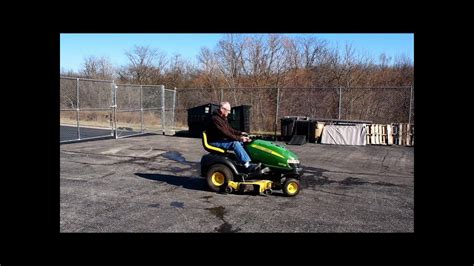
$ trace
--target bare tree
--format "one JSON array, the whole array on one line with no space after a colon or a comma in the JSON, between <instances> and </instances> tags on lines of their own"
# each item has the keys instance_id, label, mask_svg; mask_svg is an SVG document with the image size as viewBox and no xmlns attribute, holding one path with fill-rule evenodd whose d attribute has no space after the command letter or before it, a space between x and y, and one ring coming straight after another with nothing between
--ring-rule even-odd
<instances>
[{"instance_id":1,"label":"bare tree","mask_svg":"<svg viewBox=\"0 0 474 266\"><path fill-rule=\"evenodd\" d=\"M306 87L315 86L320 86L321 80L328 74L325 67L329 62L330 57L329 52L327 48L328 43L324 40L309 36L310 37L305 37L296 39L297 43L300 61L299 64L300 68L305 70L299 74L301 77L302 86Z\"/></svg>"},{"instance_id":2,"label":"bare tree","mask_svg":"<svg viewBox=\"0 0 474 266\"><path fill-rule=\"evenodd\" d=\"M413 68L414 70L414 67L412 61L404 54L403 54L396 57L395 60L394 66L393 66L396 71L397 75L398 73L398 78L396 82L396 85L403 86L409 86L413 85L414 73Z\"/></svg>"},{"instance_id":3,"label":"bare tree","mask_svg":"<svg viewBox=\"0 0 474 266\"><path fill-rule=\"evenodd\" d=\"M300 48L296 40L291 38L286 37L282 39L282 43L284 52L285 60L285 68L289 70L297 69L301 68L301 55Z\"/></svg>"},{"instance_id":4,"label":"bare tree","mask_svg":"<svg viewBox=\"0 0 474 266\"><path fill-rule=\"evenodd\" d=\"M211 88L215 88L224 85L219 82L223 79L223 75L219 68L218 62L214 53L210 49L206 47L202 47L200 52L197 57L199 64L200 69L197 71L200 73L199 77L203 81L197 82L202 86L206 86Z\"/></svg>"},{"instance_id":5,"label":"bare tree","mask_svg":"<svg viewBox=\"0 0 474 266\"><path fill-rule=\"evenodd\" d=\"M83 67L81 71L80 71L83 76L94 79L112 80L114 75L114 69L108 57L102 56L103 57L89 56L84 59Z\"/></svg>"},{"instance_id":6,"label":"bare tree","mask_svg":"<svg viewBox=\"0 0 474 266\"><path fill-rule=\"evenodd\" d=\"M250 36L245 39L245 48L246 48L243 52L243 69L247 78L248 78L251 83L248 85L252 86L257 87L261 86L261 80L263 75L265 71L265 49L262 36L249 37Z\"/></svg>"},{"instance_id":7,"label":"bare tree","mask_svg":"<svg viewBox=\"0 0 474 266\"><path fill-rule=\"evenodd\" d=\"M265 74L268 85L273 86L279 86L279 84L282 79L282 75L284 71L284 57L282 41L282 36L273 34L269 36L268 41L268 63L266 63L266 70Z\"/></svg>"},{"instance_id":8,"label":"bare tree","mask_svg":"<svg viewBox=\"0 0 474 266\"><path fill-rule=\"evenodd\" d=\"M144 84L149 83L153 80L156 80L156 76L162 75L163 70L167 64L167 60L165 54L158 51L158 49L147 47L149 46L136 46L132 51L128 51L125 53L130 63L121 69L118 73L122 80L124 80L138 84Z\"/></svg>"},{"instance_id":9,"label":"bare tree","mask_svg":"<svg viewBox=\"0 0 474 266\"><path fill-rule=\"evenodd\" d=\"M320 64L325 61L324 52L327 46L327 41L315 38L316 37L309 37L305 38L298 39L302 48L302 64L305 69L309 69L313 67L318 64Z\"/></svg>"},{"instance_id":10,"label":"bare tree","mask_svg":"<svg viewBox=\"0 0 474 266\"><path fill-rule=\"evenodd\" d=\"M216 53L219 69L222 73L225 80L229 88L235 88L239 84L240 80L243 70L243 58L242 58L244 47L244 42L242 36L233 34L229 34L223 39L218 43Z\"/></svg>"},{"instance_id":11,"label":"bare tree","mask_svg":"<svg viewBox=\"0 0 474 266\"><path fill-rule=\"evenodd\" d=\"M60 72L60 76L69 77L85 78L84 77L82 74L71 69L67 69L67 71L65 68L61 68Z\"/></svg>"},{"instance_id":12,"label":"bare tree","mask_svg":"<svg viewBox=\"0 0 474 266\"><path fill-rule=\"evenodd\" d=\"M277 86L280 80L285 67L284 62L284 58L283 39L280 35L272 34L273 35L263 36L260 35L247 37L245 41L243 57L243 69L246 76L245 78L250 81L249 85L258 87L267 86Z\"/></svg>"},{"instance_id":13,"label":"bare tree","mask_svg":"<svg viewBox=\"0 0 474 266\"><path fill-rule=\"evenodd\" d=\"M164 85L171 88L176 87L185 87L190 76L190 72L193 68L190 63L179 54L175 54L170 61L169 67L165 71L164 77L165 77L164 81Z\"/></svg>"}]
</instances>

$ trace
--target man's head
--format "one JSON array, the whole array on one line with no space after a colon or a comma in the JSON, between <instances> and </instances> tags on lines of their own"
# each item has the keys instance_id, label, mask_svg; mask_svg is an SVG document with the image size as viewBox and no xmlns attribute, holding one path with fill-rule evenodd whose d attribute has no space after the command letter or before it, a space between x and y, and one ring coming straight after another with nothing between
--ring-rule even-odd
<instances>
[{"instance_id":1,"label":"man's head","mask_svg":"<svg viewBox=\"0 0 474 266\"><path fill-rule=\"evenodd\" d=\"M227 118L227 117L231 111L230 103L228 102L221 102L220 104L219 113L222 117Z\"/></svg>"}]
</instances>

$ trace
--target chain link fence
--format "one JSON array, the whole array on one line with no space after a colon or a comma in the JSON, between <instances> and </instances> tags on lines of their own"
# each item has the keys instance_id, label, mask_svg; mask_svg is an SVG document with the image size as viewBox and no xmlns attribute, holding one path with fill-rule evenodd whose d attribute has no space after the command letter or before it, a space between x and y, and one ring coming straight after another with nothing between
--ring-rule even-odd
<instances>
[{"instance_id":1,"label":"chain link fence","mask_svg":"<svg viewBox=\"0 0 474 266\"><path fill-rule=\"evenodd\" d=\"M174 129L174 114L176 95L176 90L165 89L163 85L141 85L117 84L113 81L105 80L99 80L65 77L60 77L60 143L80 140L109 137L119 138L150 133L172 133Z\"/></svg>"},{"instance_id":2,"label":"chain link fence","mask_svg":"<svg viewBox=\"0 0 474 266\"><path fill-rule=\"evenodd\" d=\"M275 134L281 131L280 119L286 116L304 116L318 119L357 120L370 121L377 124L414 123L413 87L327 88L211 88L207 89L187 88L167 89L162 85L143 85L117 84L113 81L65 77L60 77L60 108L61 142L108 137L120 138L148 133L173 134L175 130L187 130L187 109L210 103L218 103L224 100L230 102L232 106L250 105L250 128L252 133L261 134Z\"/></svg>"}]
</instances>

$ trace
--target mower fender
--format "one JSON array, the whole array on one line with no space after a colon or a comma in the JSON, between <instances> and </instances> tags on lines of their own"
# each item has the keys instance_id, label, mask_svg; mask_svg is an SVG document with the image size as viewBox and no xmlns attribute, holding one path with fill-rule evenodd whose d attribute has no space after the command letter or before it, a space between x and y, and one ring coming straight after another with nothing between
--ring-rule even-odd
<instances>
[{"instance_id":1,"label":"mower fender","mask_svg":"<svg viewBox=\"0 0 474 266\"><path fill-rule=\"evenodd\" d=\"M201 177L205 177L208 170L212 165L217 164L222 164L227 166L231 170L234 175L238 175L238 172L232 160L225 156L214 154L206 154L208 155L204 155L201 159Z\"/></svg>"}]
</instances>

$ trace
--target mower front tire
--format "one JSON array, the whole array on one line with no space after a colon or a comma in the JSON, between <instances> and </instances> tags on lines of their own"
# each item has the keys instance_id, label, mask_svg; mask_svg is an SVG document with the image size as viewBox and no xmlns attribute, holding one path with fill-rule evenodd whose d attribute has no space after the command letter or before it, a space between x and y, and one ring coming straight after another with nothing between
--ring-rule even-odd
<instances>
[{"instance_id":1,"label":"mower front tire","mask_svg":"<svg viewBox=\"0 0 474 266\"><path fill-rule=\"evenodd\" d=\"M295 196L299 193L301 188L300 183L297 179L291 178L289 178L284 182L283 187L282 189L285 195L290 197Z\"/></svg>"},{"instance_id":2,"label":"mower front tire","mask_svg":"<svg viewBox=\"0 0 474 266\"><path fill-rule=\"evenodd\" d=\"M222 164L216 164L212 166L211 166L208 171L206 176L208 185L211 190L215 192L221 192L225 190L229 181L233 181L233 175L230 169L226 166Z\"/></svg>"}]
</instances>

